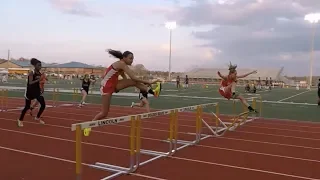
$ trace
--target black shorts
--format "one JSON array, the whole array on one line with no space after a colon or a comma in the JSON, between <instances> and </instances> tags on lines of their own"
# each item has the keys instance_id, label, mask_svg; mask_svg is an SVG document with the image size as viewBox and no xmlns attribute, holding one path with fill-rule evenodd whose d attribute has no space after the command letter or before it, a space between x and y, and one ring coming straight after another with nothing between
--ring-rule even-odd
<instances>
[{"instance_id":1,"label":"black shorts","mask_svg":"<svg viewBox=\"0 0 320 180\"><path fill-rule=\"evenodd\" d=\"M148 93L144 93L140 92L139 95L139 100L142 100L144 98L148 99Z\"/></svg>"},{"instance_id":2,"label":"black shorts","mask_svg":"<svg viewBox=\"0 0 320 180\"><path fill-rule=\"evenodd\" d=\"M24 97L28 100L32 100L36 99L41 96L42 96L42 93L39 93L35 94L29 94Z\"/></svg>"},{"instance_id":3,"label":"black shorts","mask_svg":"<svg viewBox=\"0 0 320 180\"><path fill-rule=\"evenodd\" d=\"M318 96L320 99L320 91L318 91Z\"/></svg>"},{"instance_id":4,"label":"black shorts","mask_svg":"<svg viewBox=\"0 0 320 180\"><path fill-rule=\"evenodd\" d=\"M84 90L88 95L89 93L89 89L87 88L81 88L80 91Z\"/></svg>"}]
</instances>

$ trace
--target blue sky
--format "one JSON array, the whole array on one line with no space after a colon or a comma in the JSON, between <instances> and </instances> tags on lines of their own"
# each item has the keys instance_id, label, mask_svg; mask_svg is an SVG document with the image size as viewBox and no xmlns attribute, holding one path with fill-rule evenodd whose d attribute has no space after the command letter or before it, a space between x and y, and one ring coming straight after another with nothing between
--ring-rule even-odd
<instances>
[{"instance_id":1,"label":"blue sky","mask_svg":"<svg viewBox=\"0 0 320 180\"><path fill-rule=\"evenodd\" d=\"M129 50L135 53L135 64L144 64L146 68L154 70L168 70L169 32L164 26L164 22L176 19L178 26L173 32L172 49L172 67L174 71L183 71L195 66L216 67L224 67L230 61L246 67L259 68L266 66L272 68L278 68L285 66L287 74L298 75L308 74L308 68L311 25L301 20L304 13L320 8L320 2L313 0L296 1L279 3L275 0L262 1L258 0L142 0L6 0L2 0L0 8L0 58L5 58L9 48L14 58L24 57L28 58L36 57L46 62L61 62L78 61L83 63L107 66L114 61L104 50L110 48L124 51ZM316 41L315 59L320 55L320 43ZM320 71L320 62L315 61L315 74Z\"/></svg>"},{"instance_id":2,"label":"blue sky","mask_svg":"<svg viewBox=\"0 0 320 180\"><path fill-rule=\"evenodd\" d=\"M107 48L112 48L124 51L129 49L135 53L135 63L143 63L147 68L165 70L168 66L169 31L162 24L168 20L161 13L162 8L166 10L172 8L175 4L170 1L160 0L149 1L145 0L132 1L128 0L107 0L109 1L95 0L77 1L71 0L70 2L79 2L86 5L85 11L93 12L96 16L77 15L63 12L63 8L68 8L68 2L62 0L60 5L55 6L50 0L33 0L29 1L17 0L3 0L0 9L0 20L2 23L0 31L0 57L6 57L6 50L11 48L12 56L16 58L21 57L37 57L42 60L48 62L55 62L78 61L93 64L100 64L106 66L114 61L103 51ZM172 62L177 55L180 59L189 58L187 54L173 51L183 48L191 48L197 40L192 37L189 28L177 28L173 35L172 50L173 48ZM185 67L179 67L177 63L173 62L173 70L183 71ZM71 4L69 8L73 8Z\"/></svg>"}]
</instances>

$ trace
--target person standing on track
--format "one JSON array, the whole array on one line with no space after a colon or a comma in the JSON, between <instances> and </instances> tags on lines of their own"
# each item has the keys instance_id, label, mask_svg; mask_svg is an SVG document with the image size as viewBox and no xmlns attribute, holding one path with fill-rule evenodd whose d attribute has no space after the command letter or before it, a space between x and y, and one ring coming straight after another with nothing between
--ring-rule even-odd
<instances>
[{"instance_id":1,"label":"person standing on track","mask_svg":"<svg viewBox=\"0 0 320 180\"><path fill-rule=\"evenodd\" d=\"M320 80L319 78L318 89L318 106L320 106Z\"/></svg>"},{"instance_id":2,"label":"person standing on track","mask_svg":"<svg viewBox=\"0 0 320 180\"><path fill-rule=\"evenodd\" d=\"M81 106L85 105L85 101L87 96L89 92L90 84L96 81L91 79L90 79L88 74L85 74L84 78L79 80L82 80L82 86L80 90L82 95L82 99L79 105L79 107L83 107Z\"/></svg>"},{"instance_id":3,"label":"person standing on track","mask_svg":"<svg viewBox=\"0 0 320 180\"><path fill-rule=\"evenodd\" d=\"M232 65L230 61L229 70L229 75L227 76L222 75L218 70L218 76L222 78L221 85L219 89L219 93L225 98L229 100L229 99L233 98L234 99L238 99L247 107L250 112L254 112L257 113L257 111L250 106L243 96L242 96L237 92L236 91L236 85L237 79L246 77L249 75L257 73L257 71L253 71L249 73L242 75L237 75L237 70L236 72L237 65Z\"/></svg>"},{"instance_id":4,"label":"person standing on track","mask_svg":"<svg viewBox=\"0 0 320 180\"><path fill-rule=\"evenodd\" d=\"M134 57L133 53L129 51L125 51L124 53L115 50L109 49L108 53L119 60L110 65L106 70L101 82L101 86L100 90L102 97L102 107L101 111L94 117L92 121L96 120L100 120L108 116L112 94L120 91L129 87L135 87L139 88L142 92L151 94L157 97L159 96L161 87L158 83L157 86L154 90L149 86L155 82L160 82L160 80L155 81L151 82L140 79L136 77L134 71L129 68L129 67L133 62ZM90 132L90 128L86 129L85 128L85 132ZM119 75L121 75L123 79L119 80ZM125 73L131 78L129 80L125 74Z\"/></svg>"},{"instance_id":5,"label":"person standing on track","mask_svg":"<svg viewBox=\"0 0 320 180\"><path fill-rule=\"evenodd\" d=\"M189 86L189 79L187 74L185 77L185 88L188 88Z\"/></svg>"},{"instance_id":6,"label":"person standing on track","mask_svg":"<svg viewBox=\"0 0 320 180\"><path fill-rule=\"evenodd\" d=\"M42 71L39 84L40 86L41 94L43 97L44 89L44 85L48 80L46 76L45 71ZM35 99L33 103L30 108L30 115L33 116L33 109L40 103Z\"/></svg>"},{"instance_id":7,"label":"person standing on track","mask_svg":"<svg viewBox=\"0 0 320 180\"><path fill-rule=\"evenodd\" d=\"M28 76L27 83L27 85L25 93L25 106L21 113L20 117L17 121L18 125L18 127L23 127L23 120L26 113L30 108L31 102L34 98L35 99L39 102L41 106L36 117L34 119L42 124L46 124L45 123L41 118L41 116L46 106L44 98L42 95L40 86L41 74L40 72L41 68L41 62L33 57L30 62L34 67L34 71L31 71Z\"/></svg>"},{"instance_id":8,"label":"person standing on track","mask_svg":"<svg viewBox=\"0 0 320 180\"><path fill-rule=\"evenodd\" d=\"M176 85L177 89L180 89L180 78L181 77L177 76L176 81Z\"/></svg>"}]
</instances>

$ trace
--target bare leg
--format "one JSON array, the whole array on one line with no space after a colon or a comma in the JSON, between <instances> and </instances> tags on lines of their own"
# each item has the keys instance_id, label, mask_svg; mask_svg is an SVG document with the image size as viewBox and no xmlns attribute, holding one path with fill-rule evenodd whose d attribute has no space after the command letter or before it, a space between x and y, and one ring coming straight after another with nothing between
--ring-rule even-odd
<instances>
[{"instance_id":1,"label":"bare leg","mask_svg":"<svg viewBox=\"0 0 320 180\"><path fill-rule=\"evenodd\" d=\"M238 99L247 107L251 106L249 104L245 99L245 98L240 95L239 96L238 95L236 99Z\"/></svg>"},{"instance_id":2,"label":"bare leg","mask_svg":"<svg viewBox=\"0 0 320 180\"><path fill-rule=\"evenodd\" d=\"M32 110L34 108L38 105L38 101L37 100L33 100L35 101L33 102L30 109Z\"/></svg>"},{"instance_id":3,"label":"bare leg","mask_svg":"<svg viewBox=\"0 0 320 180\"><path fill-rule=\"evenodd\" d=\"M112 94L105 94L107 95L103 95L102 98L102 107L101 112L100 112L94 117L93 121L98 120L100 120L107 117L108 116L109 108L110 110L110 105Z\"/></svg>"},{"instance_id":4,"label":"bare leg","mask_svg":"<svg viewBox=\"0 0 320 180\"><path fill-rule=\"evenodd\" d=\"M155 92L149 87L141 83L139 83L130 79L121 79L123 80L119 80L116 87L116 90L119 91L126 88L131 87L136 87L142 91L148 92L149 93L153 95L155 95Z\"/></svg>"},{"instance_id":5,"label":"bare leg","mask_svg":"<svg viewBox=\"0 0 320 180\"><path fill-rule=\"evenodd\" d=\"M251 106L246 100L243 96L239 95L234 99L238 99L249 109L247 110L257 112L256 110L251 107Z\"/></svg>"},{"instance_id":6,"label":"bare leg","mask_svg":"<svg viewBox=\"0 0 320 180\"><path fill-rule=\"evenodd\" d=\"M142 99L140 103L134 103L133 102L132 107L143 107L144 105L144 103L142 101Z\"/></svg>"},{"instance_id":7,"label":"bare leg","mask_svg":"<svg viewBox=\"0 0 320 180\"><path fill-rule=\"evenodd\" d=\"M87 92L84 90L81 91L82 95L82 99L80 103L81 104L83 104L85 101L87 96Z\"/></svg>"},{"instance_id":8,"label":"bare leg","mask_svg":"<svg viewBox=\"0 0 320 180\"><path fill-rule=\"evenodd\" d=\"M143 98L142 101L145 106L147 112L150 112L150 108L148 100L145 98Z\"/></svg>"}]
</instances>

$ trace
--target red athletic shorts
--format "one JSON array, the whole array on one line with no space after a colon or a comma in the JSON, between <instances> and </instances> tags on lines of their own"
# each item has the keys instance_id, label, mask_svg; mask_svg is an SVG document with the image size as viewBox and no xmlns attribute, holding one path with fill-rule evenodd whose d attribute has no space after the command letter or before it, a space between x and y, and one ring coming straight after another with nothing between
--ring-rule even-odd
<instances>
[{"instance_id":1,"label":"red athletic shorts","mask_svg":"<svg viewBox=\"0 0 320 180\"><path fill-rule=\"evenodd\" d=\"M115 92L119 92L116 90L116 88L118 81L117 79L117 81L113 81L112 83L112 81L108 81L107 83L102 86L101 85L100 91L101 95L112 94Z\"/></svg>"},{"instance_id":2,"label":"red athletic shorts","mask_svg":"<svg viewBox=\"0 0 320 180\"><path fill-rule=\"evenodd\" d=\"M219 91L220 95L224 97L229 100L230 98L231 100L232 96L231 88L228 92L225 88L227 87L221 86L219 89Z\"/></svg>"}]
</instances>

